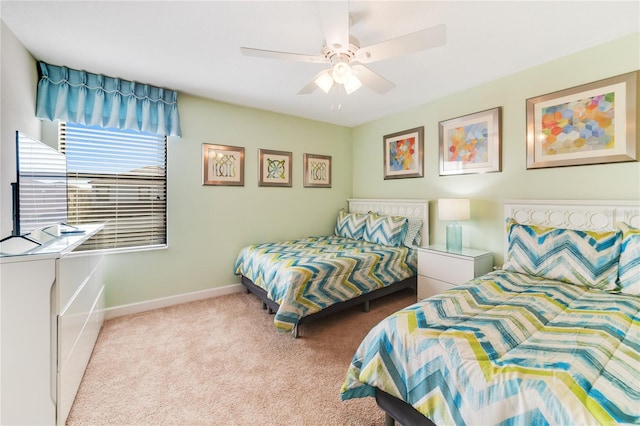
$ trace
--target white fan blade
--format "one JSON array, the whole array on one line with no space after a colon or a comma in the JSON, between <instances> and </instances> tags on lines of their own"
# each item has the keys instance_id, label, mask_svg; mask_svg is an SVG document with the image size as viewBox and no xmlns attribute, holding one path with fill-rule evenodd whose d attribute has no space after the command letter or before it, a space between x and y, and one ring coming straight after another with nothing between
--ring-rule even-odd
<instances>
[{"instance_id":1,"label":"white fan blade","mask_svg":"<svg viewBox=\"0 0 640 426\"><path fill-rule=\"evenodd\" d=\"M321 63L326 63L326 59L320 56L315 56L303 54L292 53L257 49L244 47L240 47L241 51L244 55L249 56L294 61L300 62Z\"/></svg>"},{"instance_id":2,"label":"white fan blade","mask_svg":"<svg viewBox=\"0 0 640 426\"><path fill-rule=\"evenodd\" d=\"M352 68L355 76L361 81L363 85L371 89L380 94L383 94L395 88L395 84L387 80L383 77L366 67L362 65L354 65Z\"/></svg>"},{"instance_id":3,"label":"white fan blade","mask_svg":"<svg viewBox=\"0 0 640 426\"><path fill-rule=\"evenodd\" d=\"M369 63L412 53L444 45L446 42L446 28L444 24L436 26L412 33L382 42L366 47L361 47L356 54L356 60L362 63Z\"/></svg>"},{"instance_id":4,"label":"white fan blade","mask_svg":"<svg viewBox=\"0 0 640 426\"><path fill-rule=\"evenodd\" d=\"M327 47L337 51L347 51L349 47L349 14L347 1L316 1L316 5L324 33Z\"/></svg>"},{"instance_id":5,"label":"white fan blade","mask_svg":"<svg viewBox=\"0 0 640 426\"><path fill-rule=\"evenodd\" d=\"M316 85L315 80L312 80L306 85L296 94L300 95L309 94L313 93L318 86Z\"/></svg>"}]
</instances>

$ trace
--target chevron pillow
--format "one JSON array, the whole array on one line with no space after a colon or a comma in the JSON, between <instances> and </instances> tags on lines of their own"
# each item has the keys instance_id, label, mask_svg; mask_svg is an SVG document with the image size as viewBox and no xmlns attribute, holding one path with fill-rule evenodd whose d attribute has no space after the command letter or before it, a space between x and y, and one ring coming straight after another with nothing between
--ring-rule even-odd
<instances>
[{"instance_id":1,"label":"chevron pillow","mask_svg":"<svg viewBox=\"0 0 640 426\"><path fill-rule=\"evenodd\" d=\"M391 246L401 246L406 232L406 228L407 218L399 216L386 216L378 215L374 213L370 213L366 220L363 236L363 240L373 243Z\"/></svg>"},{"instance_id":2,"label":"chevron pillow","mask_svg":"<svg viewBox=\"0 0 640 426\"><path fill-rule=\"evenodd\" d=\"M334 231L335 235L357 240L362 239L363 231L364 233L365 224L368 214L360 213L348 213L343 210L341 210L338 215L336 225Z\"/></svg>"},{"instance_id":3,"label":"chevron pillow","mask_svg":"<svg viewBox=\"0 0 640 426\"><path fill-rule=\"evenodd\" d=\"M640 295L640 229L632 227L625 223L619 223L619 227L622 232L622 240L618 274L619 278L618 285L622 293Z\"/></svg>"},{"instance_id":4,"label":"chevron pillow","mask_svg":"<svg viewBox=\"0 0 640 426\"><path fill-rule=\"evenodd\" d=\"M507 259L502 269L603 290L613 290L617 288L618 263L621 246L621 231L599 232L585 231L518 224L514 219L507 219L508 244Z\"/></svg>"}]
</instances>

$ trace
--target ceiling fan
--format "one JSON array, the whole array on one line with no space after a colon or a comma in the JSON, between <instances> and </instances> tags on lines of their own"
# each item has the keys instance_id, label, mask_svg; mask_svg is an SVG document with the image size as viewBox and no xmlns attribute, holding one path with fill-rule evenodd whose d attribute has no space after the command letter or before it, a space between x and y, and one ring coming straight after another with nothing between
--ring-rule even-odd
<instances>
[{"instance_id":1,"label":"ceiling fan","mask_svg":"<svg viewBox=\"0 0 640 426\"><path fill-rule=\"evenodd\" d=\"M318 56L303 54L241 47L241 51L244 55L249 56L303 62L329 64L330 68L322 70L306 85L297 94L309 94L319 87L326 93L336 86L342 85L347 94L353 93L363 85L382 95L394 88L395 84L363 65L444 45L446 41L446 33L445 24L438 25L361 48L357 39L349 34L350 19L347 8L347 2L317 2L325 37L325 44Z\"/></svg>"}]
</instances>

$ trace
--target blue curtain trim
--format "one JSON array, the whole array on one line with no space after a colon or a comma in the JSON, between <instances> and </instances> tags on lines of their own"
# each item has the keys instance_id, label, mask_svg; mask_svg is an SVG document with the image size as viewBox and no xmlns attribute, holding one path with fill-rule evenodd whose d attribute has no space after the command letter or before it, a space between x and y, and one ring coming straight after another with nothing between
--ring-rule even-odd
<instances>
[{"instance_id":1,"label":"blue curtain trim","mask_svg":"<svg viewBox=\"0 0 640 426\"><path fill-rule=\"evenodd\" d=\"M36 105L36 116L43 119L64 121L89 125L97 125L110 128L128 129L172 136L181 136L180 122L177 104L177 92L172 90L68 68L39 62L39 78Z\"/></svg>"}]
</instances>

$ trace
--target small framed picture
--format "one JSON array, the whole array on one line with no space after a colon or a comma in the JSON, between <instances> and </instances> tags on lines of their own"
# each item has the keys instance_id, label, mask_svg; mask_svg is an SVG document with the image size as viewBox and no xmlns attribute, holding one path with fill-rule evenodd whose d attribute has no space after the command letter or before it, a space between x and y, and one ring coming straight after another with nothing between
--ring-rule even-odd
<instances>
[{"instance_id":1,"label":"small framed picture","mask_svg":"<svg viewBox=\"0 0 640 426\"><path fill-rule=\"evenodd\" d=\"M637 88L639 72L636 71L622 75L528 99L526 103L527 131L527 169L636 161L636 146Z\"/></svg>"},{"instance_id":2,"label":"small framed picture","mask_svg":"<svg viewBox=\"0 0 640 426\"><path fill-rule=\"evenodd\" d=\"M288 187L292 187L292 153L289 152L259 149L259 177L258 186Z\"/></svg>"},{"instance_id":3,"label":"small framed picture","mask_svg":"<svg viewBox=\"0 0 640 426\"><path fill-rule=\"evenodd\" d=\"M203 174L203 185L244 186L244 148L233 146L209 144L203 144L202 148Z\"/></svg>"},{"instance_id":4,"label":"small framed picture","mask_svg":"<svg viewBox=\"0 0 640 426\"><path fill-rule=\"evenodd\" d=\"M304 187L331 188L331 156L310 154L304 153L304 176L303 183Z\"/></svg>"},{"instance_id":5,"label":"small framed picture","mask_svg":"<svg viewBox=\"0 0 640 426\"><path fill-rule=\"evenodd\" d=\"M501 171L501 106L488 110L474 113L439 122L439 176L495 172Z\"/></svg>"},{"instance_id":6,"label":"small framed picture","mask_svg":"<svg viewBox=\"0 0 640 426\"><path fill-rule=\"evenodd\" d=\"M383 145L384 155L383 159L384 175L384 180L391 179L406 178L423 177L424 127L415 128L383 136Z\"/></svg>"}]
</instances>

